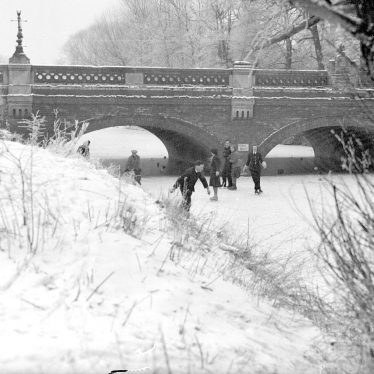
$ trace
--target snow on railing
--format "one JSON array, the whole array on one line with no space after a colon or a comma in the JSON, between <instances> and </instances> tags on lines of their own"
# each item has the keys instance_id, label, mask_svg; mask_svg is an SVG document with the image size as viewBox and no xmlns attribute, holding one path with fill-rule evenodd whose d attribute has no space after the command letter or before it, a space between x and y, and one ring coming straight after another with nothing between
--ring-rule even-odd
<instances>
[{"instance_id":1,"label":"snow on railing","mask_svg":"<svg viewBox=\"0 0 374 374\"><path fill-rule=\"evenodd\" d=\"M233 73L233 69L226 69L196 68L192 69L178 68L152 67L100 66L33 66L32 71L35 84L81 84L85 85L89 84L102 85L120 85L133 84L135 75L135 80L137 85L162 86L193 86L230 87L230 77ZM253 74L254 78L253 85L259 87L323 87L330 86L329 76L327 70L286 70L254 69L247 72Z\"/></svg>"},{"instance_id":2,"label":"snow on railing","mask_svg":"<svg viewBox=\"0 0 374 374\"><path fill-rule=\"evenodd\" d=\"M82 84L125 84L125 70L117 67L68 66L33 66L32 71L34 79L34 83L39 84L37 83Z\"/></svg>"},{"instance_id":3,"label":"snow on railing","mask_svg":"<svg viewBox=\"0 0 374 374\"><path fill-rule=\"evenodd\" d=\"M254 72L255 81L254 82L254 86L263 86L290 87L294 86L299 87L321 87L328 86L329 84L328 72L325 70L281 70L259 69L255 69Z\"/></svg>"},{"instance_id":4,"label":"snow on railing","mask_svg":"<svg viewBox=\"0 0 374 374\"><path fill-rule=\"evenodd\" d=\"M229 86L229 78L232 70L227 69L187 69L143 67L114 67L108 66L104 67L84 66L33 66L32 71L33 71L34 83L39 84L47 83L58 84L104 84L121 85L126 84L126 74L141 74L141 83L147 85L170 85L179 86L183 85L202 86Z\"/></svg>"},{"instance_id":5,"label":"snow on railing","mask_svg":"<svg viewBox=\"0 0 374 374\"><path fill-rule=\"evenodd\" d=\"M232 70L227 69L171 69L150 68L143 70L144 84L171 85L187 85L216 86L229 86L229 78Z\"/></svg>"}]
</instances>

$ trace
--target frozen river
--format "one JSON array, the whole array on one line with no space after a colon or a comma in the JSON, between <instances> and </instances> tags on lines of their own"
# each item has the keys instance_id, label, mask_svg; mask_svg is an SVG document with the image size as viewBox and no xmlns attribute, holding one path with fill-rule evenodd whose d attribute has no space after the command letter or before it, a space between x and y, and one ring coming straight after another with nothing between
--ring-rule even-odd
<instances>
[{"instance_id":1,"label":"frozen river","mask_svg":"<svg viewBox=\"0 0 374 374\"><path fill-rule=\"evenodd\" d=\"M255 243L257 248L265 251L278 258L286 258L290 253L298 261L304 261L307 275L310 281L316 275L314 261L311 261L311 253L316 251L318 243L318 237L312 226L312 215L307 196L313 201L317 209L323 208L325 213L329 210L328 203L331 199L324 177L313 175L307 176L274 176L262 177L261 183L264 193L259 196L254 194L252 178L248 177L241 177L238 181L238 191L231 191L224 188L219 188L219 202L211 202L208 195L199 180L197 183L192 198L192 214L214 219L217 229L223 225L228 229L233 238L246 239L249 233L250 242ZM176 177L154 177L143 179L143 188L157 198L164 194L168 195L168 189L175 183ZM337 181L347 181L350 176L337 176ZM179 189L173 193L180 197Z\"/></svg>"},{"instance_id":2,"label":"frozen river","mask_svg":"<svg viewBox=\"0 0 374 374\"><path fill-rule=\"evenodd\" d=\"M291 249L310 239L314 236L309 222L312 217L309 207L307 193L316 201L320 201L321 194L327 195L326 184L320 176L269 176L261 178L261 183L264 193L259 196L254 194L252 178L242 176L238 181L238 190L232 191L223 188L219 188L219 202L211 202L205 190L199 180L195 187L196 191L193 195L191 212L196 215L213 215L217 225L229 225L234 235L243 235L249 231L259 241L269 241L278 246L286 246ZM164 194L168 194L168 189L175 183L176 177L153 177L151 178L143 178L143 188L157 198ZM179 189L173 193L180 197Z\"/></svg>"}]
</instances>

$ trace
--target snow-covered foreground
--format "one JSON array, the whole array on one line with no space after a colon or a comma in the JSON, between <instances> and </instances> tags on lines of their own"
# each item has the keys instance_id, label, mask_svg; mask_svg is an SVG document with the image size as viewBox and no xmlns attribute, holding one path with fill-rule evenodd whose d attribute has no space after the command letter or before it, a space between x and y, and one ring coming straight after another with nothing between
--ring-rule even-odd
<instances>
[{"instance_id":1,"label":"snow-covered foreground","mask_svg":"<svg viewBox=\"0 0 374 374\"><path fill-rule=\"evenodd\" d=\"M170 250L175 237L162 210L152 197L136 186L121 183L103 170L98 170L84 160L76 158L67 159L42 150L7 142L1 145L0 166L1 173L0 246L0 373L106 373L112 370L149 368L146 372L196 373L320 373L319 359L314 347L322 334L306 320L296 314L274 308L269 304L222 278L222 269L229 255L215 247L203 255L198 249L178 263L171 261ZM193 198L193 214L202 209L211 209L221 221L230 220L238 229L247 227L247 215L250 210L250 226L257 229L260 236L271 233L281 235L285 227L295 231L294 213L285 207L280 194L273 196L269 183L264 181L265 195L257 197L249 193L249 180L242 178L239 185L246 193L222 191L219 202L213 207L199 187ZM170 181L153 178L145 181L145 188L157 193L158 185L168 187ZM289 190L284 186L284 199Z\"/></svg>"}]
</instances>

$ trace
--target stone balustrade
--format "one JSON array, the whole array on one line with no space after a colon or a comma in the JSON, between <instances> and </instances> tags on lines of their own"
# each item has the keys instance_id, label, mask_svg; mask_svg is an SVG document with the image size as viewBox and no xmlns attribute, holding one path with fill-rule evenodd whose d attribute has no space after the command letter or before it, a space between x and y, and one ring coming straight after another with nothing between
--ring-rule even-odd
<instances>
[{"instance_id":1,"label":"stone balustrade","mask_svg":"<svg viewBox=\"0 0 374 374\"><path fill-rule=\"evenodd\" d=\"M32 66L32 75L34 84L91 84L109 85L118 84L125 84L125 68L119 67L102 67L80 66Z\"/></svg>"},{"instance_id":2,"label":"stone balustrade","mask_svg":"<svg viewBox=\"0 0 374 374\"><path fill-rule=\"evenodd\" d=\"M40 85L113 85L156 86L177 86L236 87L237 83L234 77L237 71L236 67L229 69L190 69L139 67L124 67L108 66L104 67L86 66L43 66L31 65L31 84ZM320 70L288 70L256 69L246 68L247 72L242 72L240 76L249 75L252 87L330 87L334 84L335 71ZM0 65L0 85L8 81L8 70L10 65ZM373 87L373 82L363 73L359 80L358 86Z\"/></svg>"},{"instance_id":3,"label":"stone balustrade","mask_svg":"<svg viewBox=\"0 0 374 374\"><path fill-rule=\"evenodd\" d=\"M254 86L275 87L324 87L329 85L328 72L325 70L280 70L260 69L256 69L253 71L254 77Z\"/></svg>"},{"instance_id":4,"label":"stone balustrade","mask_svg":"<svg viewBox=\"0 0 374 374\"><path fill-rule=\"evenodd\" d=\"M229 86L230 73L230 69L181 69L159 68L123 67L99 67L77 66L33 66L32 70L33 74L34 84L81 84L120 85L138 83L145 85L163 85L180 86L184 85L199 86ZM140 79L132 80L135 75L142 77Z\"/></svg>"},{"instance_id":5,"label":"stone balustrade","mask_svg":"<svg viewBox=\"0 0 374 374\"><path fill-rule=\"evenodd\" d=\"M230 69L185 69L149 68L147 69L142 69L143 75L143 83L146 85L170 85L215 86L222 86L226 87L229 86L231 73Z\"/></svg>"}]
</instances>

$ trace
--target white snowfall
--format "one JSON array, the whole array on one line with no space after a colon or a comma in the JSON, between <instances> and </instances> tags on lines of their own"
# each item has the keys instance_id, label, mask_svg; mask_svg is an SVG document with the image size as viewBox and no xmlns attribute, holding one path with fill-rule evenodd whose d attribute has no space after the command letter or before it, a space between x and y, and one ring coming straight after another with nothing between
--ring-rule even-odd
<instances>
[{"instance_id":1,"label":"white snowfall","mask_svg":"<svg viewBox=\"0 0 374 374\"><path fill-rule=\"evenodd\" d=\"M138 187L124 183L81 158L67 158L42 149L11 142L2 142L0 154L0 196L1 200L0 241L0 373L103 373L123 369L165 373L320 373L314 348L321 334L309 321L294 313L278 309L222 278L220 270L229 255L215 247L201 259L206 265L201 268L193 262L177 264L170 260L169 253L174 237L168 228L163 211L151 196ZM125 233L118 220L112 219L119 200L125 202L128 228L132 236ZM29 213L32 205L34 220L23 225L22 210ZM18 236L14 240L3 234L5 229L12 229ZM38 241L38 251L30 253L32 238ZM23 190L20 169L24 168L24 186ZM132 227L136 216L137 225Z\"/></svg>"}]
</instances>

